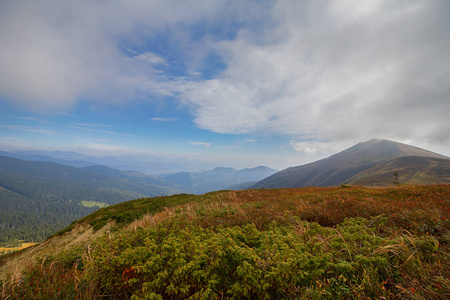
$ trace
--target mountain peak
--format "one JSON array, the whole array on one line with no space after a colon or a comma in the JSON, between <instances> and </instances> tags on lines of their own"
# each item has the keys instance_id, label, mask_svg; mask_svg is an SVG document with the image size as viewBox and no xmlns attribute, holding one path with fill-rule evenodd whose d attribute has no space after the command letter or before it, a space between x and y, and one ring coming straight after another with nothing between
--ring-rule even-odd
<instances>
[{"instance_id":1,"label":"mountain peak","mask_svg":"<svg viewBox=\"0 0 450 300\"><path fill-rule=\"evenodd\" d=\"M375 143L383 141L386 141L393 142L385 139L377 138L373 138L371 139L370 139L364 143Z\"/></svg>"},{"instance_id":2,"label":"mountain peak","mask_svg":"<svg viewBox=\"0 0 450 300\"><path fill-rule=\"evenodd\" d=\"M429 157L443 159L449 159L448 157L420 148L400 143L383 139L375 138L367 141L359 143L349 148L327 158L301 166L292 167L277 173L255 184L252 188L284 188L314 186L335 186L341 184L351 177L380 163L393 159L406 156L410 156Z\"/></svg>"}]
</instances>

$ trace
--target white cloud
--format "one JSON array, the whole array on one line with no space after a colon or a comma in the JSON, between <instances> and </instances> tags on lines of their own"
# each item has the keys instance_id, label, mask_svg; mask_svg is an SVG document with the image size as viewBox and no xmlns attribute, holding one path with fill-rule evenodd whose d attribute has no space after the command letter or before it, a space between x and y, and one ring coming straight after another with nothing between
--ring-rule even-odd
<instances>
[{"instance_id":1,"label":"white cloud","mask_svg":"<svg viewBox=\"0 0 450 300\"><path fill-rule=\"evenodd\" d=\"M192 141L188 143L195 146L203 146L209 148L211 144L207 142L200 142Z\"/></svg>"},{"instance_id":2,"label":"white cloud","mask_svg":"<svg viewBox=\"0 0 450 300\"><path fill-rule=\"evenodd\" d=\"M165 118L157 117L153 117L150 119L154 121L165 122L171 122L176 121L179 119L173 118Z\"/></svg>"},{"instance_id":3,"label":"white cloud","mask_svg":"<svg viewBox=\"0 0 450 300\"><path fill-rule=\"evenodd\" d=\"M17 116L12 118L18 119L22 119L22 120L38 122L42 123L46 123L48 122L47 120L38 118L30 117Z\"/></svg>"},{"instance_id":4,"label":"white cloud","mask_svg":"<svg viewBox=\"0 0 450 300\"><path fill-rule=\"evenodd\" d=\"M101 130L94 129L84 126L68 125L67 127L75 129L86 132L91 132L105 134L111 135L128 136L134 136L133 134L119 133L120 132ZM92 126L91 124L90 126Z\"/></svg>"},{"instance_id":5,"label":"white cloud","mask_svg":"<svg viewBox=\"0 0 450 300\"><path fill-rule=\"evenodd\" d=\"M165 58L149 52L141 53L134 53L129 50L121 51L121 43L125 40L138 44L163 31L174 32L178 43L189 43L189 39L184 38L178 27L213 18L226 6L222 1L216 0L209 1L199 0L193 5L187 1L173 0L137 1L133 0L124 2L114 1L93 1L81 0L76 2L56 1L37 2L33 1L13 1L3 2L0 14L0 96L26 108L39 111L69 109L83 98L96 99L95 101L124 101L138 97L142 90L155 95L172 95L175 89L173 85L166 82L164 77L159 78L159 73L153 66L166 63Z\"/></svg>"},{"instance_id":6,"label":"white cloud","mask_svg":"<svg viewBox=\"0 0 450 300\"><path fill-rule=\"evenodd\" d=\"M109 155L113 155L136 154L146 154L146 152L133 149L128 147L124 147L119 145L114 145L102 143L98 143L92 142L94 143L84 143L80 145L74 146L76 151L78 151L82 153L96 156L100 156L106 153Z\"/></svg>"},{"instance_id":7,"label":"white cloud","mask_svg":"<svg viewBox=\"0 0 450 300\"><path fill-rule=\"evenodd\" d=\"M235 40L227 41L216 44L216 48L223 56L228 67L223 73L213 79L202 82L187 83L182 94L184 101L195 106L195 122L199 127L220 133L236 133L269 132L326 141L341 140L363 140L378 136L394 139L410 139L416 142L426 140L450 142L450 120L446 114L450 109L449 93L450 47L450 20L443 11L448 11L449 5L446 1L413 1L403 2L377 1L347 3L340 1L317 2L299 1L278 1L272 15L278 26L265 32L242 31ZM315 151L313 146L304 151Z\"/></svg>"},{"instance_id":8,"label":"white cloud","mask_svg":"<svg viewBox=\"0 0 450 300\"><path fill-rule=\"evenodd\" d=\"M36 127L20 125L0 125L0 128L3 128L9 130L15 130L31 132L49 135L54 135L59 133L53 130Z\"/></svg>"},{"instance_id":9,"label":"white cloud","mask_svg":"<svg viewBox=\"0 0 450 300\"><path fill-rule=\"evenodd\" d=\"M113 125L106 124L88 123L79 123L75 122L77 123L73 123L74 125L88 127L113 127Z\"/></svg>"},{"instance_id":10,"label":"white cloud","mask_svg":"<svg viewBox=\"0 0 450 300\"><path fill-rule=\"evenodd\" d=\"M336 153L343 150L352 145L345 144L345 143L321 141L302 141L290 140L290 144L296 151L301 153L305 155L314 156L328 156Z\"/></svg>"},{"instance_id":11,"label":"white cloud","mask_svg":"<svg viewBox=\"0 0 450 300\"><path fill-rule=\"evenodd\" d=\"M144 61L152 65L156 65L160 64L167 65L167 61L165 59L158 55L154 53L150 52L146 52L138 55L133 58Z\"/></svg>"},{"instance_id":12,"label":"white cloud","mask_svg":"<svg viewBox=\"0 0 450 300\"><path fill-rule=\"evenodd\" d=\"M127 101L143 94L177 97L191 109L198 127L219 133L235 134L246 133L276 133L290 136L295 141L290 145L304 152L317 152L315 145L298 144L297 140L344 141L381 137L399 140L410 140L414 143L450 145L449 127L450 96L450 34L449 1L406 1L269 1L265 2L208 0L188 1L170 0L111 2L112 1L50 1L43 3L32 1L8 1L1 4L0 16L0 97L34 110L69 109L82 98L95 99L90 101ZM121 50L123 40L139 46L160 34L168 36L180 49L180 59L186 66L186 74L195 74L194 78L168 76L157 69L171 65L170 58L146 50L142 52L129 48ZM199 68L212 51L220 55L226 67L224 71L207 80L201 80ZM193 26L199 24L214 31L225 31L223 36L210 34L196 41ZM233 27L236 32L227 36ZM160 122L165 118L152 118Z\"/></svg>"}]
</instances>

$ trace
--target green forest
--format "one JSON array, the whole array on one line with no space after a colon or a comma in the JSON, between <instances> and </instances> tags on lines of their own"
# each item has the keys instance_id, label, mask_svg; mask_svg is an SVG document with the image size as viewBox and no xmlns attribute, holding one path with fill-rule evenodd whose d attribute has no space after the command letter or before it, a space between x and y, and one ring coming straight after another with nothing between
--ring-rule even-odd
<instances>
[{"instance_id":1,"label":"green forest","mask_svg":"<svg viewBox=\"0 0 450 300\"><path fill-rule=\"evenodd\" d=\"M64 228L74 221L94 211L99 207L86 207L82 205L82 201L100 202L108 205L142 197L162 195L173 193L179 190L162 181L158 182L151 177L143 177L132 176L124 172L103 167L97 167L75 168L47 162L35 162L0 156L0 246L16 245L19 241L34 242L42 241L52 234Z\"/></svg>"},{"instance_id":2,"label":"green forest","mask_svg":"<svg viewBox=\"0 0 450 300\"><path fill-rule=\"evenodd\" d=\"M53 196L46 196L42 197L34 196L27 196L3 188L0 191L0 197L3 201L0 201L0 245L5 246L10 246L15 245L21 240L31 242L40 242L56 231L67 226L71 222L80 218L94 211L97 208L91 208L85 207L80 204L80 200L72 199L67 200Z\"/></svg>"}]
</instances>

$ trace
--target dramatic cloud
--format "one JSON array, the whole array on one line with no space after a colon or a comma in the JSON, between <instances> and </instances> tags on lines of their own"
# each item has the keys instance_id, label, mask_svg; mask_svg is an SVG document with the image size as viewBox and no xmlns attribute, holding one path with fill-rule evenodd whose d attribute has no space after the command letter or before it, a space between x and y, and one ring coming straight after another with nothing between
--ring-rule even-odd
<instances>
[{"instance_id":1,"label":"dramatic cloud","mask_svg":"<svg viewBox=\"0 0 450 300\"><path fill-rule=\"evenodd\" d=\"M278 134L286 136L293 148L306 155L334 151L337 145L378 137L411 142L419 146L430 144L450 145L448 113L450 109L450 2L445 0L425 0L270 1L213 0L95 1L2 1L0 10L0 99L36 111L67 111L83 102L120 103L137 100L150 101L164 101L170 98L169 105L188 110L198 128L221 134ZM172 113L163 110L150 112L148 117L155 121L173 121ZM168 118L150 118L160 113ZM209 143L196 143L205 146Z\"/></svg>"},{"instance_id":2,"label":"dramatic cloud","mask_svg":"<svg viewBox=\"0 0 450 300\"><path fill-rule=\"evenodd\" d=\"M196 106L195 115L198 126L220 133L243 133L261 131L285 134L305 139L339 140L346 139L358 140L379 137L398 139L408 139L417 143L427 141L450 142L448 112L450 108L450 72L450 36L449 1L279 1L272 12L277 26L269 31L258 33L244 31L234 40L221 43L216 45L229 66L219 77L208 81L190 84L184 95L186 100ZM317 147L306 147L306 152L313 151Z\"/></svg>"},{"instance_id":3,"label":"dramatic cloud","mask_svg":"<svg viewBox=\"0 0 450 300\"><path fill-rule=\"evenodd\" d=\"M188 1L171 0L141 1L93 1L81 0L72 2L62 1L3 1L0 6L0 96L30 109L41 111L71 108L78 100L93 99L104 101L121 101L142 97L142 90L149 94L169 96L177 89L173 84L168 83L165 76L160 77L158 67L167 63L165 59L157 54L147 51L141 52L128 47L121 49L125 45L134 45L137 50L145 48L145 41L163 33L178 47L189 49L191 34L185 27L198 22L210 23L216 16L217 22L223 21L218 14L231 9L228 4L220 0L204 1L196 1L194 6Z\"/></svg>"}]
</instances>

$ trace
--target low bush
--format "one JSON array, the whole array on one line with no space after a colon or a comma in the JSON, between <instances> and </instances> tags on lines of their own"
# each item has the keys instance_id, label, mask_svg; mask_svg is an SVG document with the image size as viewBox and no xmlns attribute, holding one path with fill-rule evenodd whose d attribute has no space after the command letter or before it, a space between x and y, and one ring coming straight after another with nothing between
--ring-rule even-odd
<instances>
[{"instance_id":1,"label":"low bush","mask_svg":"<svg viewBox=\"0 0 450 300\"><path fill-rule=\"evenodd\" d=\"M68 250L35 264L22 274L10 275L1 285L3 299L31 299L38 295L40 299L222 299L448 299L450 295L450 257L447 240L449 229L447 216L450 198L449 186L407 187L402 186L388 189L347 188L226 192L211 194L205 198L169 208L142 221L137 222L89 243Z\"/></svg>"}]
</instances>

